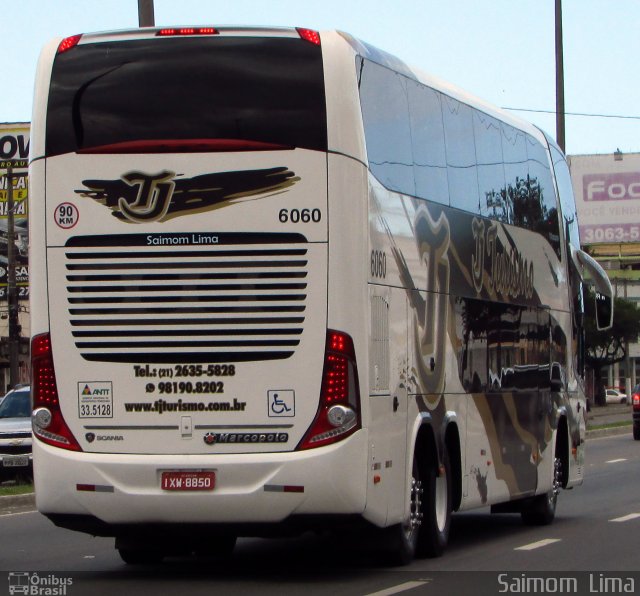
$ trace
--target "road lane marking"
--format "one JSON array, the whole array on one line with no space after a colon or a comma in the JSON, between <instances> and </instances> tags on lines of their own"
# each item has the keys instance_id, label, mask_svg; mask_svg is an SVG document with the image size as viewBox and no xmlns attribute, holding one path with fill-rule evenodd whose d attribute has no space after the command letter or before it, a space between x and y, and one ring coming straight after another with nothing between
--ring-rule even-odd
<instances>
[{"instance_id":1,"label":"road lane marking","mask_svg":"<svg viewBox=\"0 0 640 596\"><path fill-rule=\"evenodd\" d=\"M617 523L629 521L635 519L640 518L640 513L633 513L617 518L615 518L608 521L613 522Z\"/></svg>"},{"instance_id":2,"label":"road lane marking","mask_svg":"<svg viewBox=\"0 0 640 596\"><path fill-rule=\"evenodd\" d=\"M31 511L13 512L0 512L0 517L8 517L13 516L30 514L34 513L38 513L38 512L34 510L29 510Z\"/></svg>"},{"instance_id":3,"label":"road lane marking","mask_svg":"<svg viewBox=\"0 0 640 596\"><path fill-rule=\"evenodd\" d=\"M557 542L561 541L561 539L544 539L539 541L518 547L513 550L519 550L528 551L533 550L544 547Z\"/></svg>"},{"instance_id":4,"label":"road lane marking","mask_svg":"<svg viewBox=\"0 0 640 596\"><path fill-rule=\"evenodd\" d=\"M366 596L390 596L422 586L429 583L432 580L428 579L417 581L411 581L379 591L372 593L367 594Z\"/></svg>"},{"instance_id":5,"label":"road lane marking","mask_svg":"<svg viewBox=\"0 0 640 596\"><path fill-rule=\"evenodd\" d=\"M620 459L616 459L607 461L604 463L610 464L614 463L618 463L627 461L627 459L626 458L622 458Z\"/></svg>"}]
</instances>

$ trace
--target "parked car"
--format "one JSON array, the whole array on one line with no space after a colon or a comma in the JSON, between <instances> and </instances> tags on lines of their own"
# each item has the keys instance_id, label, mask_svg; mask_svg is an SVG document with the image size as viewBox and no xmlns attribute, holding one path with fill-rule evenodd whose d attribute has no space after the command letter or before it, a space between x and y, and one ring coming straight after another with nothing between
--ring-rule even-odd
<instances>
[{"instance_id":1,"label":"parked car","mask_svg":"<svg viewBox=\"0 0 640 596\"><path fill-rule=\"evenodd\" d=\"M634 387L632 391L633 419L633 436L635 440L640 440L640 383Z\"/></svg>"},{"instance_id":2,"label":"parked car","mask_svg":"<svg viewBox=\"0 0 640 596\"><path fill-rule=\"evenodd\" d=\"M0 404L0 481L11 479L28 479L32 477L32 438L31 415L31 395L29 386L23 386L8 392Z\"/></svg>"},{"instance_id":3,"label":"parked car","mask_svg":"<svg viewBox=\"0 0 640 596\"><path fill-rule=\"evenodd\" d=\"M628 397L626 394L619 391L615 389L606 389L606 403L610 404L624 404L628 403Z\"/></svg>"}]
</instances>

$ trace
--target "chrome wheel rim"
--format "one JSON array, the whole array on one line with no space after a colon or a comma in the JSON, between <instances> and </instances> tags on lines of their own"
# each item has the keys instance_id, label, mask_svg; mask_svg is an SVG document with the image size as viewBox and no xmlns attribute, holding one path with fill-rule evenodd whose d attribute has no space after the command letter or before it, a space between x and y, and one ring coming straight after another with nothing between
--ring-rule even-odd
<instances>
[{"instance_id":1,"label":"chrome wheel rim","mask_svg":"<svg viewBox=\"0 0 640 596\"><path fill-rule=\"evenodd\" d=\"M422 496L424 491L422 487L422 481L412 476L410 496L410 509L409 518L405 528L405 532L408 540L413 541L417 535L419 529L422 523L423 516L422 509Z\"/></svg>"},{"instance_id":2,"label":"chrome wheel rim","mask_svg":"<svg viewBox=\"0 0 640 596\"><path fill-rule=\"evenodd\" d=\"M560 458L556 457L554 460L554 473L553 478L552 489L549 493L549 505L553 508L555 508L560 490L562 486L562 462Z\"/></svg>"}]
</instances>

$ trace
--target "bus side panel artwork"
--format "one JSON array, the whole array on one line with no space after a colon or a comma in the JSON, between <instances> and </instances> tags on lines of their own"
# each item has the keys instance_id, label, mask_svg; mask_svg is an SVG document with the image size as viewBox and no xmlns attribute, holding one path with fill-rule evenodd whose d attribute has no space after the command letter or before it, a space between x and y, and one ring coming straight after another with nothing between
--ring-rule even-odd
<instances>
[{"instance_id":1,"label":"bus side panel artwork","mask_svg":"<svg viewBox=\"0 0 640 596\"><path fill-rule=\"evenodd\" d=\"M432 210L440 215L432 218L430 205L414 200L414 246L399 236L391 238L390 245L394 260L387 270L390 277L397 271L399 284L405 287L412 321L409 341L413 357L408 379L410 393L415 395L422 410L429 411L437 429L448 410L459 411L450 404L456 395L471 393L474 399L465 421L468 426L465 475L475 479L478 489L476 500L480 503L496 502L534 494L538 486L538 464L549 440L544 430L555 424L553 411L544 405L550 396L545 389L545 377L548 373L549 331L534 288L533 278L535 269L510 245L504 246L513 230L498 231L495 226L480 249L474 237L479 219L437 206ZM398 212L392 203L404 201L401 197L382 190L380 203L374 206L383 221L388 211L392 218L381 229L401 229L393 214ZM478 274L482 282L482 293L474 283L473 267L477 260L474 250L488 254ZM531 306L510 302L492 302L491 295L501 295L505 301L515 297ZM501 259L511 271L495 273ZM425 291L420 291L413 277L423 280ZM405 202L405 214L411 214L410 202ZM408 263L418 266L415 276ZM467 267L461 256L467 254Z\"/></svg>"}]
</instances>

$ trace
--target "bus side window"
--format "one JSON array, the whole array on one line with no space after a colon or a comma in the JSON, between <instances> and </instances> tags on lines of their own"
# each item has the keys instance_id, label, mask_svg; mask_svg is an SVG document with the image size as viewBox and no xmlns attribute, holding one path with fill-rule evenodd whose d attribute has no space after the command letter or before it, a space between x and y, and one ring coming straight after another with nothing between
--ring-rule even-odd
<instances>
[{"instance_id":1,"label":"bus side window","mask_svg":"<svg viewBox=\"0 0 640 596\"><path fill-rule=\"evenodd\" d=\"M447 167L451 206L473 213L479 213L478 181L473 129L472 109L467 105L447 96L443 96L443 104L442 108L445 132Z\"/></svg>"},{"instance_id":2,"label":"bus side window","mask_svg":"<svg viewBox=\"0 0 640 596\"><path fill-rule=\"evenodd\" d=\"M584 375L585 358L584 351L584 305L583 284L571 256L571 246L580 248L580 241L577 215L570 173L566 160L552 140L548 138L559 197L561 210L561 220L564 231L565 240L565 251L567 262L572 315L572 336L575 352L574 357L577 372L582 376Z\"/></svg>"},{"instance_id":3,"label":"bus side window","mask_svg":"<svg viewBox=\"0 0 640 596\"><path fill-rule=\"evenodd\" d=\"M406 85L406 81L403 76L389 69L369 61L364 61L362 72L360 88L361 104L369 165L372 173L386 188L410 195L415 195L411 138Z\"/></svg>"},{"instance_id":4,"label":"bus side window","mask_svg":"<svg viewBox=\"0 0 640 596\"><path fill-rule=\"evenodd\" d=\"M473 117L474 132L478 170L478 181L480 200L480 214L499 221L508 222L509 217L505 191L505 175L503 161L500 123L495 119L482 112L475 110Z\"/></svg>"},{"instance_id":5,"label":"bus side window","mask_svg":"<svg viewBox=\"0 0 640 596\"><path fill-rule=\"evenodd\" d=\"M532 221L532 229L544 235L548 240L559 258L561 254L558 215L558 207L555 194L550 166L546 149L541 143L527 135L526 140L530 186L533 191L531 198L533 203L537 203L537 218Z\"/></svg>"},{"instance_id":6,"label":"bus side window","mask_svg":"<svg viewBox=\"0 0 640 596\"><path fill-rule=\"evenodd\" d=\"M412 131L412 140L413 162L416 191L418 197L444 204L449 206L449 194L444 132L442 116L442 98L440 93L415 81L407 80L409 106Z\"/></svg>"},{"instance_id":7,"label":"bus side window","mask_svg":"<svg viewBox=\"0 0 640 596\"><path fill-rule=\"evenodd\" d=\"M528 227L530 212L527 207L527 195L526 188L528 173L528 166L525 139L524 133L506 124L502 124L502 144L504 160L507 202L509 210L509 216L506 222L523 227Z\"/></svg>"}]
</instances>

